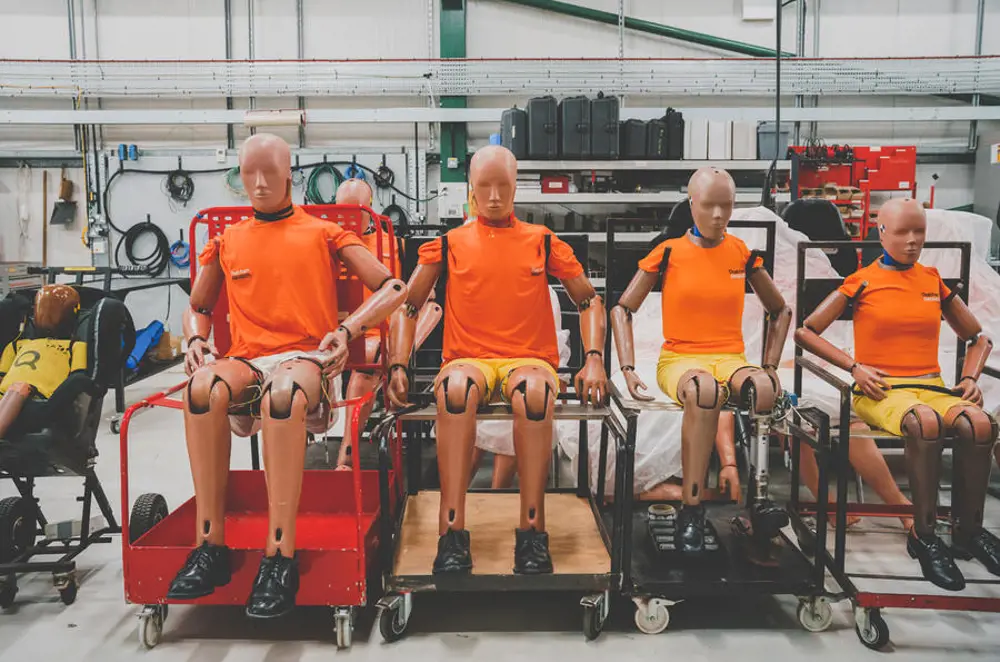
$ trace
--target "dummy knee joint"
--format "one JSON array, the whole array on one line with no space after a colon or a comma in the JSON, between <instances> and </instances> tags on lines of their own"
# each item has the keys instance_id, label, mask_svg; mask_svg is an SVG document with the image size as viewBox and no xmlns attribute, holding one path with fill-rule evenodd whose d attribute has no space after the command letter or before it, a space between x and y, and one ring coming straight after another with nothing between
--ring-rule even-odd
<instances>
[{"instance_id":1,"label":"dummy knee joint","mask_svg":"<svg viewBox=\"0 0 1000 662\"><path fill-rule=\"evenodd\" d=\"M264 388L264 396L269 402L270 417L276 419L286 419L291 416L296 394L302 392L305 398L305 391L292 375L284 371L278 371Z\"/></svg>"},{"instance_id":2,"label":"dummy knee joint","mask_svg":"<svg viewBox=\"0 0 1000 662\"><path fill-rule=\"evenodd\" d=\"M769 372L762 370L754 370L750 376L742 383L740 391L741 403L746 407L752 403L757 414L769 412L773 408L775 399L780 387L773 375Z\"/></svg>"},{"instance_id":3,"label":"dummy knee joint","mask_svg":"<svg viewBox=\"0 0 1000 662\"><path fill-rule=\"evenodd\" d=\"M471 390L476 384L474 380L468 375L459 373L460 374L450 374L442 380L442 386L446 411L451 414L455 415L464 413L467 411Z\"/></svg>"},{"instance_id":4,"label":"dummy knee joint","mask_svg":"<svg viewBox=\"0 0 1000 662\"><path fill-rule=\"evenodd\" d=\"M906 413L903 419L901 427L904 435L912 439L919 439L931 441L937 441L942 437L943 424L941 418L934 410L926 406L917 406Z\"/></svg>"},{"instance_id":5,"label":"dummy knee joint","mask_svg":"<svg viewBox=\"0 0 1000 662\"><path fill-rule=\"evenodd\" d=\"M550 403L554 398L552 386L546 378L531 376L520 381L513 389L513 394L519 394L523 399L527 418L532 421L542 421L546 418Z\"/></svg>"},{"instance_id":6,"label":"dummy knee joint","mask_svg":"<svg viewBox=\"0 0 1000 662\"><path fill-rule=\"evenodd\" d=\"M230 403L233 399L232 390L226 381L209 368L202 368L194 373L187 384L188 406L191 414L203 414L208 413L211 407L211 395L220 383L226 390Z\"/></svg>"},{"instance_id":7,"label":"dummy knee joint","mask_svg":"<svg viewBox=\"0 0 1000 662\"><path fill-rule=\"evenodd\" d=\"M715 409L719 407L721 400L720 384L707 372L698 371L690 375L686 380L681 389L684 404L694 404L703 409Z\"/></svg>"},{"instance_id":8,"label":"dummy knee joint","mask_svg":"<svg viewBox=\"0 0 1000 662\"><path fill-rule=\"evenodd\" d=\"M965 407L955 419L954 425L958 433L963 440L971 441L977 445L993 445L997 438L997 422L984 411Z\"/></svg>"}]
</instances>

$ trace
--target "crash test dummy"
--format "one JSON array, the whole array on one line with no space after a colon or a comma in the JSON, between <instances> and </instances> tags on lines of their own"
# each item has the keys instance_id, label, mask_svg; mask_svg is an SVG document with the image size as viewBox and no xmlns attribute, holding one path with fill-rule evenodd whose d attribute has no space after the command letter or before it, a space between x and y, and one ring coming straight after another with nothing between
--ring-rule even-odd
<instances>
[{"instance_id":1,"label":"crash test dummy","mask_svg":"<svg viewBox=\"0 0 1000 662\"><path fill-rule=\"evenodd\" d=\"M639 262L639 270L611 312L613 331L619 361L630 395L637 400L653 400L643 392L647 387L635 373L632 316L657 284L662 286L662 328L664 339L657 367L657 381L661 390L683 407L682 432L682 502L675 533L675 548L683 554L703 554L711 527L706 525L704 504L706 475L717 436L721 409L727 401L749 409L758 429L752 461L756 491L750 507L754 531L769 538L787 523L787 514L767 499L767 438L765 421L781 391L776 369L791 320L791 312L763 265L763 260L727 230L734 208L735 184L728 172L710 167L697 170L689 181L688 192L694 226L681 237L662 242ZM751 365L745 355L742 322L747 280L768 314L763 366ZM726 482L738 481L732 444L719 444L723 469L720 478Z\"/></svg>"},{"instance_id":2,"label":"crash test dummy","mask_svg":"<svg viewBox=\"0 0 1000 662\"><path fill-rule=\"evenodd\" d=\"M0 359L0 438L25 422L21 417L40 423L48 423L53 412L71 403L58 401L57 390L73 373L86 371L87 365L87 344L72 339L80 304L79 293L69 285L45 285L35 295L33 313L34 337L29 339L16 339L4 347Z\"/></svg>"},{"instance_id":3,"label":"crash test dummy","mask_svg":"<svg viewBox=\"0 0 1000 662\"><path fill-rule=\"evenodd\" d=\"M855 383L853 405L855 414L871 427L904 437L907 468L913 504L913 526L907 536L907 552L919 561L924 577L943 589L960 591L966 583L953 558L976 558L992 573L1000 576L1000 541L983 527L983 511L991 467L990 456L997 437L997 424L982 408L982 394L977 382L993 346L962 299L943 282L936 269L918 263L926 236L926 215L922 205L911 199L893 199L880 208L877 221L883 256L853 274L808 317L794 335L798 345L851 374ZM944 436L955 434L952 492L953 537L951 549L934 533ZM944 387L938 357L941 315L968 346L960 379L950 393ZM821 337L822 333L849 308L853 305L854 358ZM873 442L852 439L850 444L871 443L867 461L882 461ZM852 461L858 461L852 447Z\"/></svg>"},{"instance_id":4,"label":"crash test dummy","mask_svg":"<svg viewBox=\"0 0 1000 662\"><path fill-rule=\"evenodd\" d=\"M515 532L514 573L537 574L553 572L546 527L544 498L552 450L553 416L558 388L558 347L548 288L549 273L561 281L580 311L585 365L575 377L575 389L581 400L596 406L605 400L607 384L602 355L605 337L604 306L569 246L545 227L525 223L513 216L517 163L511 151L492 144L477 151L470 162L470 184L478 213L477 219L421 246L417 267L410 279L407 303L391 317L389 398L396 406L406 406L408 385L407 369L417 312L445 270L443 365L435 380L437 453L441 487L438 546L433 573L468 573L473 567L469 532L465 526L465 507L476 428L476 410L483 404L499 398L510 405L514 417L513 437L520 488L520 518Z\"/></svg>"},{"instance_id":5,"label":"crash test dummy","mask_svg":"<svg viewBox=\"0 0 1000 662\"><path fill-rule=\"evenodd\" d=\"M336 194L336 205L363 205L370 208L373 203L373 192L369 184L364 180L354 178L344 181L338 188ZM351 372L346 391L346 400L353 400L375 391L381 383L384 371L376 369L358 369ZM428 301L420 311L417 319L414 349L418 349L430 334L441 319L442 309L436 302ZM338 453L337 470L350 470L353 438L353 406L348 406L345 414L346 422L343 440ZM402 257L398 252L394 253L390 251L392 241L387 231L383 226L381 246L381 260L396 278L400 277ZM381 329L376 325L365 332L365 362L370 364L381 363ZM362 240L373 255L380 258L378 234L368 213L364 211L364 216L369 225L368 229L362 236ZM374 405L374 400L369 400L361 408L358 429L359 433L364 429ZM365 287L364 294L366 299L371 296L372 292Z\"/></svg>"},{"instance_id":6,"label":"crash test dummy","mask_svg":"<svg viewBox=\"0 0 1000 662\"><path fill-rule=\"evenodd\" d=\"M299 572L295 550L296 518L301 488L307 433L325 433L330 424L333 378L344 369L348 356L348 343L376 325L405 300L406 286L375 258L357 235L334 223L312 217L291 202L291 166L289 145L275 135L255 134L242 145L239 155L240 176L254 211L253 217L228 227L222 235L211 239L199 257L200 268L183 319L187 347L185 363L190 379L183 392L185 431L194 485L196 508L195 547L169 588L168 599L183 600L205 596L231 580L230 558L225 536L225 500L232 432L243 437L261 429L268 501L268 528L258 574L245 604L248 616L260 618L277 617L292 610L299 584ZM375 293L340 322L336 284L343 265ZM232 345L223 357L210 341L212 312L224 285L228 299Z\"/></svg>"}]
</instances>

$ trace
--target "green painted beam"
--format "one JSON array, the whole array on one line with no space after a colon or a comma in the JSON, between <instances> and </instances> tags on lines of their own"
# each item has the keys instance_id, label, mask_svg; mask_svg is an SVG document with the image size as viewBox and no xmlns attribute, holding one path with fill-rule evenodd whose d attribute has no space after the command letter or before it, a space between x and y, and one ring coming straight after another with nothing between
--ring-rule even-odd
<instances>
[{"instance_id":1,"label":"green painted beam","mask_svg":"<svg viewBox=\"0 0 1000 662\"><path fill-rule=\"evenodd\" d=\"M467 124L450 122L440 124L441 182L465 182L467 178L466 158L468 147ZM466 0L441 0L439 28L440 32L440 58L466 58ZM467 97L446 96L441 98L441 108L467 108Z\"/></svg>"},{"instance_id":2,"label":"green painted beam","mask_svg":"<svg viewBox=\"0 0 1000 662\"><path fill-rule=\"evenodd\" d=\"M756 57L776 58L776 50L711 35L626 16L624 20L624 27L632 30L692 43L727 51ZM595 9L557 0L501 0L507 2L616 26L618 25L618 14ZM794 53L782 52L782 57L794 57Z\"/></svg>"}]
</instances>

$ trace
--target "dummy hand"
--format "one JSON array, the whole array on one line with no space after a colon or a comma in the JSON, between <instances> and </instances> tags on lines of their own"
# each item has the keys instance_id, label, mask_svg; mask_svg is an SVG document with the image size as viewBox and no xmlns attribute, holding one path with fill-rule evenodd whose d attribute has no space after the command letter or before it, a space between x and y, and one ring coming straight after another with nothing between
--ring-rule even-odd
<instances>
[{"instance_id":1,"label":"dummy hand","mask_svg":"<svg viewBox=\"0 0 1000 662\"><path fill-rule=\"evenodd\" d=\"M391 403L398 408L404 408L410 406L407 398L409 386L407 371L402 368L398 367L392 369L388 389L388 396Z\"/></svg>"},{"instance_id":2,"label":"dummy hand","mask_svg":"<svg viewBox=\"0 0 1000 662\"><path fill-rule=\"evenodd\" d=\"M982 406L983 402L983 398L981 390L976 380L970 378L961 379L952 390L963 399L978 406Z\"/></svg>"},{"instance_id":3,"label":"dummy hand","mask_svg":"<svg viewBox=\"0 0 1000 662\"><path fill-rule=\"evenodd\" d=\"M190 377L195 371L206 364L205 355L209 354L214 357L218 357L219 353L216 347L212 344L199 338L195 338L188 344L188 348L185 355L185 369L186 375Z\"/></svg>"},{"instance_id":4,"label":"dummy hand","mask_svg":"<svg viewBox=\"0 0 1000 662\"><path fill-rule=\"evenodd\" d=\"M325 335L318 348L320 352L329 352L329 357L324 361L323 374L328 377L344 372L349 354L348 340L347 333L341 327L336 330Z\"/></svg>"},{"instance_id":5,"label":"dummy hand","mask_svg":"<svg viewBox=\"0 0 1000 662\"><path fill-rule=\"evenodd\" d=\"M652 401L656 398L652 396L642 394L641 391L647 391L647 387L637 374L634 369L622 371L625 379L628 391L634 400L641 401Z\"/></svg>"},{"instance_id":6,"label":"dummy hand","mask_svg":"<svg viewBox=\"0 0 1000 662\"><path fill-rule=\"evenodd\" d=\"M881 378L888 374L877 369L859 363L854 366L851 374L860 390L868 397L876 401L881 401L886 397L885 390L889 389L890 385Z\"/></svg>"},{"instance_id":7,"label":"dummy hand","mask_svg":"<svg viewBox=\"0 0 1000 662\"><path fill-rule=\"evenodd\" d=\"M719 475L719 486L720 492L728 489L732 501L740 502L741 491L738 471L736 466L731 465L721 468Z\"/></svg>"},{"instance_id":8,"label":"dummy hand","mask_svg":"<svg viewBox=\"0 0 1000 662\"><path fill-rule=\"evenodd\" d=\"M582 402L588 402L594 406L604 405L608 392L607 379L602 358L597 354L589 354L583 368L576 375L574 381L576 391Z\"/></svg>"}]
</instances>

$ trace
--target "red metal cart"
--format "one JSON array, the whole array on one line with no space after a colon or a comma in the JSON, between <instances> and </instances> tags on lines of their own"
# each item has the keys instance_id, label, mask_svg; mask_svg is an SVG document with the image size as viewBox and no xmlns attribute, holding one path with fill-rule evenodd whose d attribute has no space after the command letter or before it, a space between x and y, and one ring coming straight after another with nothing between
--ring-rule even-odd
<instances>
[{"instance_id":1,"label":"red metal cart","mask_svg":"<svg viewBox=\"0 0 1000 662\"><path fill-rule=\"evenodd\" d=\"M308 470L304 473L298 520L298 549L302 580L296 604L333 607L338 648L350 647L355 610L378 599L379 584L369 587L368 578L377 576L380 518L394 518L400 492L399 470L402 451L395 434L395 443L381 450L380 462L389 468L386 484L380 484L379 470L361 470L359 460L350 471ZM186 382L131 405L123 416L120 433L121 463L123 572L126 600L144 606L140 615L139 638L149 649L159 643L168 609L166 595L169 583L195 544L195 503L192 497L171 513L162 495L143 493L132 503L129 496L129 435L134 416L153 407L183 408L179 393ZM251 438L252 470L231 470L226 494L226 544L232 549L232 580L213 594L190 603L201 605L243 605L262 555L267 526L267 491L255 436ZM307 212L361 234L367 229L362 212L367 210L374 222L379 258L395 259L395 243L391 223L367 207L325 205L304 207ZM200 212L191 223L191 242L193 247L205 225L209 239L222 233L226 226L251 217L251 208L215 208ZM337 289L342 311L354 309L363 299L363 283L342 270ZM350 344L349 369L382 368L385 375L387 326L382 324L382 363L365 364L363 336ZM214 343L223 354L230 345L225 295L214 310ZM346 422L354 427L352 456L360 459L358 426L361 406L356 406L353 420ZM334 403L336 407L360 405L376 396L372 393L361 398ZM385 512L380 505L380 493L388 493L391 512ZM192 259L191 268L193 282L198 262ZM389 256L384 256L382 246L388 245ZM390 241L382 242L384 232Z\"/></svg>"}]
</instances>

